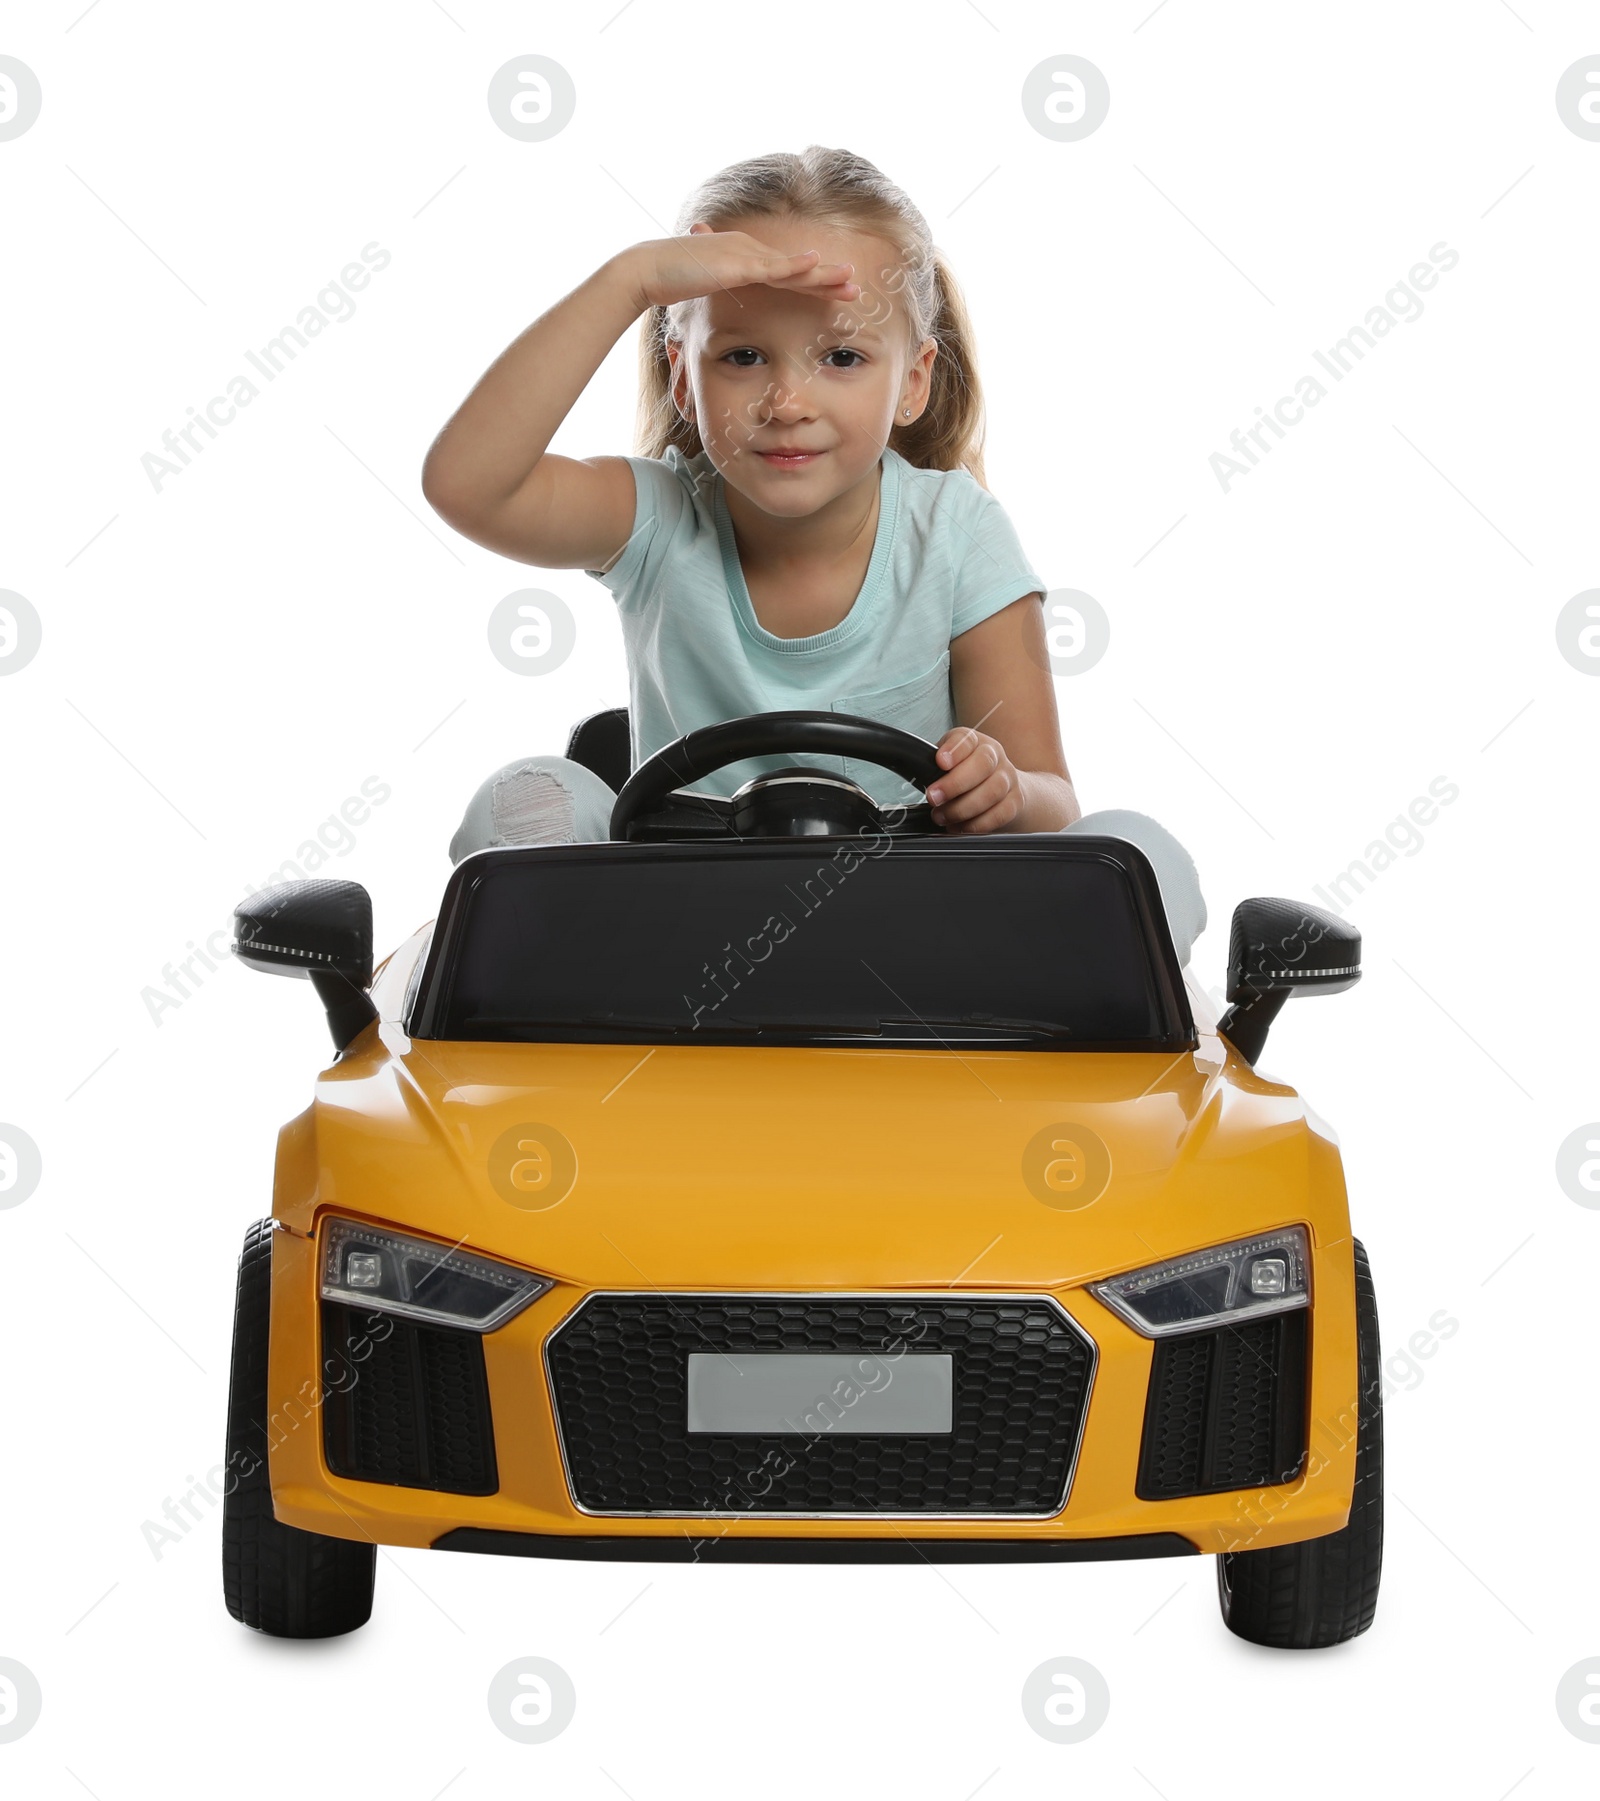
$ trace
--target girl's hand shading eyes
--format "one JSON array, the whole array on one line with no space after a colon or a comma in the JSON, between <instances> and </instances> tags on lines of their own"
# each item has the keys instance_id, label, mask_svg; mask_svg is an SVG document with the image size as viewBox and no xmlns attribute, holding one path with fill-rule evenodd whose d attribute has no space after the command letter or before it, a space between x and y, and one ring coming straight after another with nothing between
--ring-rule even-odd
<instances>
[{"instance_id":1,"label":"girl's hand shading eyes","mask_svg":"<svg viewBox=\"0 0 1600 1801\"><path fill-rule=\"evenodd\" d=\"M970 728L957 726L941 737L935 754L939 765L948 772L929 786L926 793L934 822L950 833L984 834L1005 829L1020 813L1022 800L1020 775L999 740Z\"/></svg>"},{"instance_id":2,"label":"girl's hand shading eyes","mask_svg":"<svg viewBox=\"0 0 1600 1801\"><path fill-rule=\"evenodd\" d=\"M742 232L717 232L697 222L685 236L642 242L622 254L633 277L640 310L652 305L668 305L723 290L761 283L791 290L813 292L832 300L853 301L861 294L850 263L822 263L814 249L793 256Z\"/></svg>"}]
</instances>

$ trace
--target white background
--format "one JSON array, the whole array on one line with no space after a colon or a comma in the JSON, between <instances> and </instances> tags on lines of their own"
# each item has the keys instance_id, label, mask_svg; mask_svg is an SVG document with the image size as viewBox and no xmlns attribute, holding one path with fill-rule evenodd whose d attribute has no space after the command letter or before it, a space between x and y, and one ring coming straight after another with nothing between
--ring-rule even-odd
<instances>
[{"instance_id":1,"label":"white background","mask_svg":"<svg viewBox=\"0 0 1600 1801\"><path fill-rule=\"evenodd\" d=\"M1593 1794L1600 1756L1557 1719L1557 1680L1600 1649L1592 1301L1600 1222L1557 1184L1557 1146L1600 1113L1595 1078L1595 722L1600 686L1559 655L1555 616L1596 574L1596 144L1565 128L1553 100L1561 71L1600 48L1595 8L1552 0L1317 6L1130 0L791 8L389 3L277 9L17 0L0 39L42 82L39 122L0 148L5 314L0 582L38 609L44 647L0 688L5 860L0 1116L38 1141L44 1178L26 1203L2 1212L0 1646L43 1684L40 1724L0 1752L0 1783L17 1796L337 1792L389 1797L815 1795L1210 1797L1276 1790L1341 1798L1372 1783L1482 1798ZM1442 775L1460 794L1349 908L1365 939L1366 978L1347 996L1289 1007L1263 1061L1336 1126L1384 1320L1390 1491L1384 1587L1373 1629L1337 1651L1273 1654L1232 1639L1218 1618L1210 1563L866 1569L707 1569L380 1554L372 1624L320 1646L265 1641L223 1611L216 1509L155 1556L144 1525L220 1459L235 1260L246 1225L268 1211L276 1129L307 1103L327 1032L310 990L224 965L154 1023L146 993L374 775L392 792L325 868L370 888L380 956L435 912L461 808L484 775L627 695L611 598L580 572L528 571L458 538L422 501L418 473L430 440L487 363L531 320L624 244L665 234L691 185L732 160L818 141L868 155L917 199L969 296L989 402L988 479L1050 584L1093 593L1113 625L1104 661L1058 686L1065 746L1084 807L1135 806L1165 821L1194 852L1212 915L1194 967L1220 988L1231 906L1250 893L1312 899ZM393 256L357 303L158 493L140 463L374 241ZM1207 464L1441 241L1459 265L1229 493ZM1109 1721L1086 1743L1055 1746L1029 1729L1018 1700L1027 1673L1055 1655L1091 1660L1111 1685ZM579 621L576 650L558 673L520 678L489 654L489 610L526 585L564 596ZM521 1655L554 1658L578 1686L573 1726L543 1747L503 1737L485 1706L490 1677ZM542 144L503 133L485 103L494 70L530 51L561 62L578 88L572 124ZM1075 144L1042 136L1020 104L1027 72L1060 52L1090 58L1111 84L1107 122ZM625 336L554 441L570 455L633 451L634 333ZM1423 1359L1407 1347L1442 1310L1457 1328Z\"/></svg>"}]
</instances>

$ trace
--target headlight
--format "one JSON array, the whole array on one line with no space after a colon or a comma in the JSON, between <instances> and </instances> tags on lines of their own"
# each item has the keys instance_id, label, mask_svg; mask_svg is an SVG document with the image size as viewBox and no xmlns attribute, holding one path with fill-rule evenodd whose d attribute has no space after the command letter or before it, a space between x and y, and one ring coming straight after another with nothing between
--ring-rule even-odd
<instances>
[{"instance_id":1,"label":"headlight","mask_svg":"<svg viewBox=\"0 0 1600 1801\"><path fill-rule=\"evenodd\" d=\"M343 1219L329 1219L323 1225L320 1291L322 1298L410 1318L484 1333L499 1327L553 1286L553 1280L456 1248Z\"/></svg>"},{"instance_id":2,"label":"headlight","mask_svg":"<svg viewBox=\"0 0 1600 1801\"><path fill-rule=\"evenodd\" d=\"M1294 1225L1254 1239L1223 1245L1153 1265L1089 1286L1096 1297L1145 1336L1158 1337L1209 1324L1228 1323L1308 1306L1308 1242L1305 1228Z\"/></svg>"}]
</instances>

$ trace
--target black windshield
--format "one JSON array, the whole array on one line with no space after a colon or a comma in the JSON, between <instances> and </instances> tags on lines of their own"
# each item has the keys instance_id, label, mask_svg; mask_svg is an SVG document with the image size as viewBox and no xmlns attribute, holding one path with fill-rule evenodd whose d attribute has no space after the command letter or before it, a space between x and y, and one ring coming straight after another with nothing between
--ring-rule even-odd
<instances>
[{"instance_id":1,"label":"black windshield","mask_svg":"<svg viewBox=\"0 0 1600 1801\"><path fill-rule=\"evenodd\" d=\"M1193 1031L1152 874L1121 841L1032 835L974 841L909 837L568 846L486 853L468 859L452 879L412 1021L414 1035L438 1039L1011 1046L1042 1049L1173 1048L1193 1042Z\"/></svg>"}]
</instances>

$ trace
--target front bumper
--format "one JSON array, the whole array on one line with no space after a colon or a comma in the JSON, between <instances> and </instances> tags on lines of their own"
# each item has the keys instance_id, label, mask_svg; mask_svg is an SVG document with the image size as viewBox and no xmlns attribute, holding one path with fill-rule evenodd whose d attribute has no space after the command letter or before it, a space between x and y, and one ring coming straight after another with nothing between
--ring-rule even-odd
<instances>
[{"instance_id":1,"label":"front bumper","mask_svg":"<svg viewBox=\"0 0 1600 1801\"><path fill-rule=\"evenodd\" d=\"M1351 1241L1313 1247L1313 1307L1306 1351L1306 1457L1293 1481L1163 1500L1141 1499L1139 1470L1154 1346L1080 1288L1059 1289L1045 1296L1095 1348L1093 1379L1065 1505L1043 1517L999 1512L791 1515L595 1512L574 1499L547 1378L546 1343L589 1297L584 1289L561 1283L482 1342L493 1437L492 1493L455 1493L337 1475L329 1468L326 1427L338 1390L327 1385L314 1241L284 1229L274 1238L269 1441L274 1510L282 1523L332 1536L397 1545L552 1555L735 1561L919 1561L1152 1556L1254 1549L1320 1536L1346 1525L1353 1486L1357 1377Z\"/></svg>"}]
</instances>

